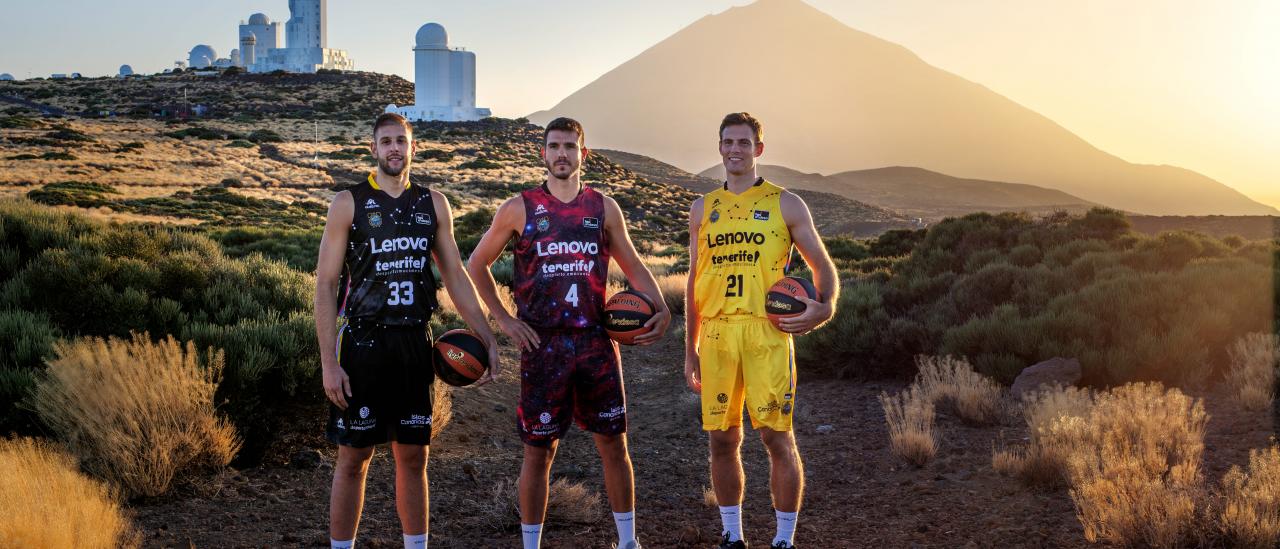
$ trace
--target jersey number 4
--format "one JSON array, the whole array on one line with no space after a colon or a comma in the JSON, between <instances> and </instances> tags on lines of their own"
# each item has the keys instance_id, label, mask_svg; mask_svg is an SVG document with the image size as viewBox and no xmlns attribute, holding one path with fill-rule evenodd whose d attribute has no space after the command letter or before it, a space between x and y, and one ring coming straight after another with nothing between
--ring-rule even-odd
<instances>
[{"instance_id":1,"label":"jersey number 4","mask_svg":"<svg viewBox=\"0 0 1280 549\"><path fill-rule=\"evenodd\" d=\"M577 283L571 285L569 290L566 295L564 299L567 302L571 303L575 307L579 307L579 300L577 288Z\"/></svg>"},{"instance_id":2,"label":"jersey number 4","mask_svg":"<svg viewBox=\"0 0 1280 549\"><path fill-rule=\"evenodd\" d=\"M391 294L387 302L388 305L410 305L414 303L413 282L390 282L389 286Z\"/></svg>"},{"instance_id":3,"label":"jersey number 4","mask_svg":"<svg viewBox=\"0 0 1280 549\"><path fill-rule=\"evenodd\" d=\"M741 297L743 294L743 274L731 274L727 276L727 287L725 295L727 297Z\"/></svg>"}]
</instances>

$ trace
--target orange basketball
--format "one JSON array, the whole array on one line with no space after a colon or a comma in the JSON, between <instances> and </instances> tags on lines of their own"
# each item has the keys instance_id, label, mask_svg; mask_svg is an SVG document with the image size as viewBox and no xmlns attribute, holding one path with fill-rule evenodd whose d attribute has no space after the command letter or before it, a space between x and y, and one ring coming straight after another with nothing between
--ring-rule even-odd
<instances>
[{"instance_id":1,"label":"orange basketball","mask_svg":"<svg viewBox=\"0 0 1280 549\"><path fill-rule=\"evenodd\" d=\"M648 331L643 327L655 314L657 310L652 301L642 293L632 290L623 290L609 298L605 306L605 327L609 337L620 343L627 345L632 345L636 336Z\"/></svg>"},{"instance_id":2,"label":"orange basketball","mask_svg":"<svg viewBox=\"0 0 1280 549\"><path fill-rule=\"evenodd\" d=\"M804 312L806 305L795 297L802 296L812 300L818 299L816 289L810 281L804 278L787 276L777 281L770 288L766 297L766 314L776 327L781 319L798 315Z\"/></svg>"},{"instance_id":3,"label":"orange basketball","mask_svg":"<svg viewBox=\"0 0 1280 549\"><path fill-rule=\"evenodd\" d=\"M437 377L453 386L468 386L485 374L489 367L487 346L473 332L463 329L449 330L435 341L433 367Z\"/></svg>"}]
</instances>

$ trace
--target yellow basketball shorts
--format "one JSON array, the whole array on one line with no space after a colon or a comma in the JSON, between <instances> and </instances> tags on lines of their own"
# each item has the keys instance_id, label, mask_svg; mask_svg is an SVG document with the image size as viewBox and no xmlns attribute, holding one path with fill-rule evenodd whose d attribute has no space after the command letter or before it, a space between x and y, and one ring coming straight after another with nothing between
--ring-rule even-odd
<instances>
[{"instance_id":1,"label":"yellow basketball shorts","mask_svg":"<svg viewBox=\"0 0 1280 549\"><path fill-rule=\"evenodd\" d=\"M704 319L701 326L699 348L702 388L701 393L703 430L727 430L742 423L742 411L745 404L754 429L764 427L778 431L790 431L792 424L792 414L796 391L796 377L793 342L790 335L780 331L766 318L751 316L731 316Z\"/></svg>"}]
</instances>

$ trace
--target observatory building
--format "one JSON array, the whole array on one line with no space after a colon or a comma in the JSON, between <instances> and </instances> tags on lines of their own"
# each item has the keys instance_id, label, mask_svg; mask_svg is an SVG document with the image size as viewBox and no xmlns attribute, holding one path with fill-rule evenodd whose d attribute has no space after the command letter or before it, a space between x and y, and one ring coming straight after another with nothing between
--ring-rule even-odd
<instances>
[{"instance_id":1,"label":"observatory building","mask_svg":"<svg viewBox=\"0 0 1280 549\"><path fill-rule=\"evenodd\" d=\"M187 66L193 69L212 67L217 60L216 50L207 45L201 44L196 46L189 52Z\"/></svg>"},{"instance_id":2,"label":"observatory building","mask_svg":"<svg viewBox=\"0 0 1280 549\"><path fill-rule=\"evenodd\" d=\"M356 66L345 50L329 49L327 45L327 0L289 0L290 18L285 25L285 47L264 46L264 36L255 36L254 64L245 63L251 72L269 72L277 70L304 73L313 73L321 69L353 70ZM248 26L251 33L255 18L251 16L250 25L242 26L241 40L243 62L244 30ZM258 22L268 27L272 25L264 14ZM272 42L278 40L278 22L276 38L267 38Z\"/></svg>"},{"instance_id":3,"label":"observatory building","mask_svg":"<svg viewBox=\"0 0 1280 549\"><path fill-rule=\"evenodd\" d=\"M230 57L219 59L211 46L199 45L192 49L188 57L187 66L193 69L213 67L224 68L235 66L244 68L250 72L261 73L283 70L288 72L313 73L321 69L354 70L355 64L345 50L328 49L327 44L327 0L289 0L290 18L284 25L284 39L281 38L281 23L272 21L264 13L253 13L246 23L240 24L237 35L238 49L233 49Z\"/></svg>"},{"instance_id":4,"label":"observatory building","mask_svg":"<svg viewBox=\"0 0 1280 549\"><path fill-rule=\"evenodd\" d=\"M131 66L126 64L120 66L117 76L122 78L134 75L134 72Z\"/></svg>"},{"instance_id":5,"label":"observatory building","mask_svg":"<svg viewBox=\"0 0 1280 549\"><path fill-rule=\"evenodd\" d=\"M254 13L248 18L248 23L239 25L238 39L241 60L240 67L251 67L256 59L265 59L269 50L285 46L281 36L281 26L279 22L272 22L269 17L262 13Z\"/></svg>"},{"instance_id":6,"label":"observatory building","mask_svg":"<svg viewBox=\"0 0 1280 549\"><path fill-rule=\"evenodd\" d=\"M490 109L475 107L476 85L476 57L473 52L449 48L447 31L438 23L426 23L416 33L416 44L413 49L415 57L415 105L399 107L390 104L385 112L395 112L412 121L475 121L492 115Z\"/></svg>"},{"instance_id":7,"label":"observatory building","mask_svg":"<svg viewBox=\"0 0 1280 549\"><path fill-rule=\"evenodd\" d=\"M2 73L4 74L0 74L0 81L11 81L15 79L10 73Z\"/></svg>"}]
</instances>

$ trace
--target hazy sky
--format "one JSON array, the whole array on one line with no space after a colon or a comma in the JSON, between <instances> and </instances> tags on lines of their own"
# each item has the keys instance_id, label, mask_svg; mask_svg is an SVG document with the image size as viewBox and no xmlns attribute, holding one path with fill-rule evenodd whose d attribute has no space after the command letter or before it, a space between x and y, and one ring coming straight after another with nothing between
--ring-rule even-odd
<instances>
[{"instance_id":1,"label":"hazy sky","mask_svg":"<svg viewBox=\"0 0 1280 549\"><path fill-rule=\"evenodd\" d=\"M929 63L979 83L1050 118L1100 148L1133 162L1176 165L1198 171L1280 208L1280 2L1272 0L1125 0L1029 1L1007 0L808 0L813 5L850 26L908 47ZM361 70L394 73L412 79L412 39L419 25L433 20L447 27L451 43L477 52L478 103L500 116L519 116L543 109L704 15L716 13L747 0L648 0L640 3L609 0L496 0L486 1L388 0L369 2L329 1L329 47L348 50ZM58 72L107 75L126 62L142 73L170 67L197 43L212 45L222 57L236 46L237 24L258 10L281 22L288 18L287 0L129 1L127 10L103 1L2 2L3 31L0 35L0 70L22 78Z\"/></svg>"}]
</instances>

